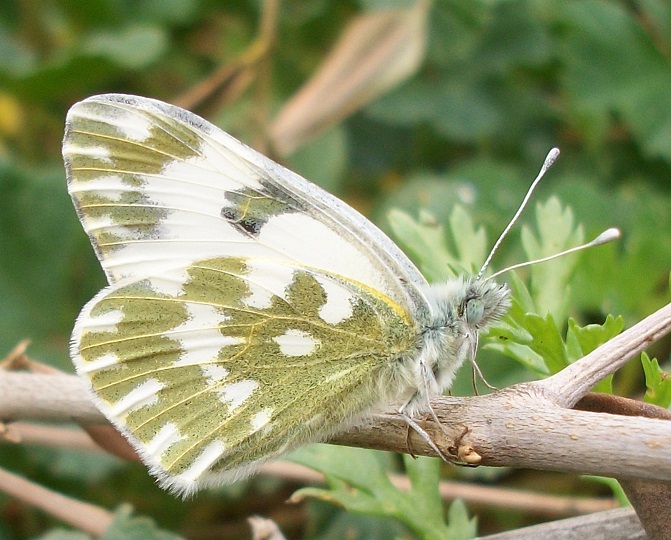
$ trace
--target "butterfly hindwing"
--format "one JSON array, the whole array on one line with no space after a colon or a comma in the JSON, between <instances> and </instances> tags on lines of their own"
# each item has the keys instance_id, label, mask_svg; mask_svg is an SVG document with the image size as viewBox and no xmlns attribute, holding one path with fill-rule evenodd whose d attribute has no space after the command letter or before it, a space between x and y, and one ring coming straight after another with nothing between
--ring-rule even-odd
<instances>
[{"instance_id":1,"label":"butterfly hindwing","mask_svg":"<svg viewBox=\"0 0 671 540\"><path fill-rule=\"evenodd\" d=\"M250 473L257 464L306 442L319 440L335 432L394 392L394 387L379 389L379 382L394 380L397 358L414 353L415 331L412 319L400 306L362 285L313 269L271 261L228 257L197 261L186 268L105 289L86 306L76 325L73 338L78 352L73 356L79 372L87 376L101 408L129 438L163 486L185 494L200 487L235 480Z\"/></svg>"}]
</instances>

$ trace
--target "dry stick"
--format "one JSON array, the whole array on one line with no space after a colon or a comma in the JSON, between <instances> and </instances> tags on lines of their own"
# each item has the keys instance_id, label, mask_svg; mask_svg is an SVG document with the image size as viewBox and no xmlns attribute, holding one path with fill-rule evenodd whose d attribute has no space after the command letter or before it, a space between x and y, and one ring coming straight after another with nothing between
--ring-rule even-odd
<instances>
[{"instance_id":1,"label":"dry stick","mask_svg":"<svg viewBox=\"0 0 671 540\"><path fill-rule=\"evenodd\" d=\"M671 313L671 306L667 306L549 380L517 385L489 395L465 398L436 398L433 402L437 414L443 423L444 433L429 422L427 429L449 454L469 457L471 463L575 472L618 477L627 476L671 481L671 422L659 419L623 416L567 409L557 402L574 403L599 377L610 373L669 328ZM21 373L0 372L0 420L36 418L58 420L70 419L82 423L99 423L105 421L89 398L83 382L74 376L50 376ZM375 415L368 424L332 439L335 443L408 453L406 424L395 415ZM432 450L411 432L412 451L419 455L433 455ZM583 378L589 378L589 384L581 384ZM572 396L567 400L562 388ZM571 374L568 378L561 375L567 371Z\"/></svg>"},{"instance_id":2,"label":"dry stick","mask_svg":"<svg viewBox=\"0 0 671 540\"><path fill-rule=\"evenodd\" d=\"M0 468L0 490L17 499L41 509L71 525L88 533L98 536L103 534L113 521L113 516L110 512L94 505L76 500L38 485L19 476Z\"/></svg>"},{"instance_id":3,"label":"dry stick","mask_svg":"<svg viewBox=\"0 0 671 540\"><path fill-rule=\"evenodd\" d=\"M570 365L552 377L531 383L552 395L552 400L559 406L568 408L574 406L581 398L585 396L594 385L607 376L615 372L635 356L639 354L652 343L671 332L671 304L667 304L655 313L612 339L591 353Z\"/></svg>"},{"instance_id":4,"label":"dry stick","mask_svg":"<svg viewBox=\"0 0 671 540\"><path fill-rule=\"evenodd\" d=\"M629 508L621 508L590 515L571 518L514 530L502 533L479 537L479 540L536 540L541 539L564 540L574 540L587 537L591 540L646 540L647 538L635 513Z\"/></svg>"},{"instance_id":5,"label":"dry stick","mask_svg":"<svg viewBox=\"0 0 671 540\"><path fill-rule=\"evenodd\" d=\"M481 464L585 473L607 476L629 476L671 480L671 421L655 419L614 415L565 409L548 402L547 396L533 382L508 388L492 394L467 398L437 398L432 402L438 416L444 424L442 430L436 430L432 423L428 423L427 430L446 451L453 454L472 447ZM91 401L83 381L76 376L64 375L54 376L0 371L0 418L9 421L17 419L70 420L80 423L106 423L105 419ZM406 424L395 414L374 415L368 424L332 438L331 443L408 453ZM433 451L422 439L410 432L412 453L433 456Z\"/></svg>"},{"instance_id":6,"label":"dry stick","mask_svg":"<svg viewBox=\"0 0 671 540\"><path fill-rule=\"evenodd\" d=\"M546 397L530 385L518 385L487 396L472 398L441 398L431 401L443 427L437 431L430 422L426 429L441 449L453 455L467 456L471 464L476 464L581 473L615 477L630 476L645 478L671 480L671 422L664 420L613 415L564 409L546 401ZM332 443L408 453L407 432L403 423L394 415L376 415L369 425L330 439ZM410 444L415 455L435 455L421 438L410 432Z\"/></svg>"},{"instance_id":7,"label":"dry stick","mask_svg":"<svg viewBox=\"0 0 671 540\"><path fill-rule=\"evenodd\" d=\"M427 428L447 452L469 463L581 472L617 477L643 478L671 481L671 421L652 418L635 417L566 409L583 397L597 381L616 370L671 328L671 306L666 306L600 348L549 379L519 385L488 395L469 398L437 398L432 404L444 425L442 430ZM21 373L0 372L0 419L29 418L70 419L81 422L102 422L102 417L89 400L83 382L71 376L50 376ZM376 415L367 425L332 439L335 443L397 451L407 451L407 426L394 415ZM411 434L412 451L417 454L432 455L423 440Z\"/></svg>"},{"instance_id":8,"label":"dry stick","mask_svg":"<svg viewBox=\"0 0 671 540\"><path fill-rule=\"evenodd\" d=\"M279 0L264 0L262 8L262 12L258 36L243 53L240 57L224 65L186 91L171 100L177 105L190 110L200 107L205 102L212 100L219 94L224 101L231 101L238 97L252 82L257 76L257 68L268 56L275 42L279 5Z\"/></svg>"},{"instance_id":9,"label":"dry stick","mask_svg":"<svg viewBox=\"0 0 671 540\"><path fill-rule=\"evenodd\" d=\"M617 503L613 499L550 495L513 489L476 485L471 483L441 480L439 484L439 491L442 499L447 501L457 499L483 506L517 510L530 513L556 517L563 517L597 512L617 507ZM103 453L102 449L94 443L87 434L78 429L21 422L15 422L9 426L18 443L73 449L81 451ZM324 475L302 465L283 461L264 464L259 470L260 474L265 474L302 484L324 484ZM392 474L389 479L398 489L409 490L410 485L409 479L403 475Z\"/></svg>"},{"instance_id":10,"label":"dry stick","mask_svg":"<svg viewBox=\"0 0 671 540\"><path fill-rule=\"evenodd\" d=\"M108 423L90 398L83 381L76 376L62 374L50 375L20 372L9 372L0 370L0 420L7 421L27 419L38 419L56 421L73 421L79 423Z\"/></svg>"},{"instance_id":11,"label":"dry stick","mask_svg":"<svg viewBox=\"0 0 671 540\"><path fill-rule=\"evenodd\" d=\"M252 531L252 540L286 540L279 527L275 522L270 519L258 516L250 516L247 520Z\"/></svg>"},{"instance_id":12,"label":"dry stick","mask_svg":"<svg viewBox=\"0 0 671 540\"><path fill-rule=\"evenodd\" d=\"M628 360L642 351L650 344L669 332L671 328L671 306L667 305L658 311L654 319L648 318L611 340L597 351L586 356L553 377L536 383L555 396L554 401L559 405L569 407L574 406L589 390L595 384L624 365ZM650 540L662 540L667 538L671 529L671 483L668 478L656 477L643 480L625 471L616 475L634 507L637 515ZM638 442L668 457L671 453L671 446L668 441L651 431ZM638 418L639 424L647 416L667 419L662 421L668 423L668 410L661 410L657 413L651 407L645 410L641 407ZM620 412L620 407L613 401L613 412ZM617 459L618 456L603 455L603 459ZM654 464L651 470L655 470Z\"/></svg>"},{"instance_id":13,"label":"dry stick","mask_svg":"<svg viewBox=\"0 0 671 540\"><path fill-rule=\"evenodd\" d=\"M101 451L100 447L94 443L88 435L79 429L48 425L23 422L14 422L8 426L13 435L17 437L17 442L23 444L34 444L54 448L64 448L73 450L97 453Z\"/></svg>"}]
</instances>

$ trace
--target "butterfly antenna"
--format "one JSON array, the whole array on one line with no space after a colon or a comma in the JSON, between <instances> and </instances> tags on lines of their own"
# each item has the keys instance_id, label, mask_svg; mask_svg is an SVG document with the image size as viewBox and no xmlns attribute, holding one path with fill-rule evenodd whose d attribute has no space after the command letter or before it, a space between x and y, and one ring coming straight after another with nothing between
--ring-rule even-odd
<instances>
[{"instance_id":1,"label":"butterfly antenna","mask_svg":"<svg viewBox=\"0 0 671 540\"><path fill-rule=\"evenodd\" d=\"M560 153L559 148L552 148L547 155L543 164L537 176L529 188L518 209L508 224L495 243L481 268L478 273L476 279L480 280L494 255L512 227L516 222L524 209L534 190L549 168L553 165Z\"/></svg>"},{"instance_id":2,"label":"butterfly antenna","mask_svg":"<svg viewBox=\"0 0 671 540\"><path fill-rule=\"evenodd\" d=\"M534 260L516 264L502 270L498 271L491 275L489 279L492 279L508 271L531 265L548 261L562 256L589 248L605 244L617 239L620 238L621 234L620 230L616 228L609 228L603 232L590 242L585 244L580 245L552 255Z\"/></svg>"}]
</instances>

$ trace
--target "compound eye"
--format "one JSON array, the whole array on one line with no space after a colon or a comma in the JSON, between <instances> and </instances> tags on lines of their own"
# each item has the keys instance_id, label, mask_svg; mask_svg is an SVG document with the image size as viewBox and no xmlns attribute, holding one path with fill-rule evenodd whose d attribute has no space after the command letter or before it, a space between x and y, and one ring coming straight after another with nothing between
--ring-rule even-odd
<instances>
[{"instance_id":1,"label":"compound eye","mask_svg":"<svg viewBox=\"0 0 671 540\"><path fill-rule=\"evenodd\" d=\"M468 324L476 325L482 320L484 313L484 305L483 301L477 298L475 298L467 301L465 308L465 317Z\"/></svg>"}]
</instances>

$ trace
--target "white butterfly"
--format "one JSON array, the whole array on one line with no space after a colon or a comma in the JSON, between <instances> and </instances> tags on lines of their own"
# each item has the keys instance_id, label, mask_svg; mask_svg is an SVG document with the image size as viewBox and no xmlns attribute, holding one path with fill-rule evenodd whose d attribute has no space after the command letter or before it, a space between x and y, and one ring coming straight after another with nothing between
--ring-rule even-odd
<instances>
[{"instance_id":1,"label":"white butterfly","mask_svg":"<svg viewBox=\"0 0 671 540\"><path fill-rule=\"evenodd\" d=\"M479 275L430 286L413 264L383 232L345 203L185 110L149 98L102 94L74 105L68 115L63 149L70 195L110 283L85 306L74 327L71 354L77 370L89 383L98 406L112 423L128 438L161 486L181 494L247 477L264 462L305 443L319 441L348 428L372 412L396 404L412 425L421 430L410 418L419 413L433 413L428 400L449 388L460 365L475 354L479 334L506 312L510 304L508 288Z\"/></svg>"}]
</instances>

